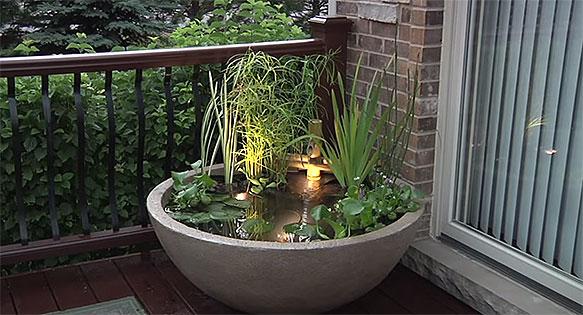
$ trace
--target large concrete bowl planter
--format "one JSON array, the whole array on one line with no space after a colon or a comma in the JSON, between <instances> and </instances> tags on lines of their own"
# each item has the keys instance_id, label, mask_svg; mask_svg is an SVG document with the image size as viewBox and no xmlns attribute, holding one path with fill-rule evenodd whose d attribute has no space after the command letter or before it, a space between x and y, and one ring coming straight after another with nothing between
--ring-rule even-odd
<instances>
[{"instance_id":1,"label":"large concrete bowl planter","mask_svg":"<svg viewBox=\"0 0 583 315\"><path fill-rule=\"evenodd\" d=\"M397 221L382 229L362 235L344 239L298 243L285 243L241 240L208 233L181 224L165 213L164 207L171 194L172 180L168 179L158 186L148 195L147 205L152 225L159 240L167 254L181 272L194 284L210 296L238 310L253 313L315 313L328 311L357 299L379 284L395 266L414 239L422 210L412 213L407 213Z\"/></svg>"}]
</instances>

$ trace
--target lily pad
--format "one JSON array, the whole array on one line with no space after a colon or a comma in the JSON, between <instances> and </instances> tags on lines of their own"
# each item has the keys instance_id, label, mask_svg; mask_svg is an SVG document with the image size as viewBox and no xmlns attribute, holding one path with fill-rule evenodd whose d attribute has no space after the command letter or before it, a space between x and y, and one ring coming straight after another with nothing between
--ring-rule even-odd
<instances>
[{"instance_id":1,"label":"lily pad","mask_svg":"<svg viewBox=\"0 0 583 315\"><path fill-rule=\"evenodd\" d=\"M251 206L251 202L247 200L239 200L234 198L230 198L222 201L225 204L229 206L242 209L246 209L250 207Z\"/></svg>"},{"instance_id":2,"label":"lily pad","mask_svg":"<svg viewBox=\"0 0 583 315\"><path fill-rule=\"evenodd\" d=\"M222 221L227 221L234 220L243 216L243 213L239 210L235 210L232 208L224 207L226 208L209 211L210 216L213 220Z\"/></svg>"}]
</instances>

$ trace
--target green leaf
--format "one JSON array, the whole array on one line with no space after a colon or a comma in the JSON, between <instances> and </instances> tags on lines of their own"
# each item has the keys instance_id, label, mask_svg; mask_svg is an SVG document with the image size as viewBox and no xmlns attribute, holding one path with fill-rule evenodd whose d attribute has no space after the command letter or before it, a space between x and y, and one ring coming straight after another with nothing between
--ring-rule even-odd
<instances>
[{"instance_id":1,"label":"green leaf","mask_svg":"<svg viewBox=\"0 0 583 315\"><path fill-rule=\"evenodd\" d=\"M225 194L209 194L209 195L213 202L214 201L224 201L232 197L229 196L231 195Z\"/></svg>"},{"instance_id":2,"label":"green leaf","mask_svg":"<svg viewBox=\"0 0 583 315\"><path fill-rule=\"evenodd\" d=\"M185 172L171 172L171 177L173 180L176 188L176 184L180 185L184 185L186 179L188 175L188 171L183 171Z\"/></svg>"},{"instance_id":3,"label":"green leaf","mask_svg":"<svg viewBox=\"0 0 583 315\"><path fill-rule=\"evenodd\" d=\"M277 188L277 184L274 182L269 183L266 187L267 188Z\"/></svg>"},{"instance_id":4,"label":"green leaf","mask_svg":"<svg viewBox=\"0 0 583 315\"><path fill-rule=\"evenodd\" d=\"M354 216L359 214L363 211L365 207L361 201L350 198L346 198L340 201L341 208L344 214L347 215Z\"/></svg>"},{"instance_id":5,"label":"green leaf","mask_svg":"<svg viewBox=\"0 0 583 315\"><path fill-rule=\"evenodd\" d=\"M243 216L243 214L240 210L236 210L232 208L222 208L224 209L209 211L210 216L213 220L224 221L228 221L233 220L239 218Z\"/></svg>"},{"instance_id":6,"label":"green leaf","mask_svg":"<svg viewBox=\"0 0 583 315\"><path fill-rule=\"evenodd\" d=\"M358 199L359 195L359 190L358 186L352 185L348 187L346 195L351 198L356 199Z\"/></svg>"},{"instance_id":7,"label":"green leaf","mask_svg":"<svg viewBox=\"0 0 583 315\"><path fill-rule=\"evenodd\" d=\"M251 202L247 200L239 200L234 198L231 198L223 200L223 203L229 206L242 209L247 209L251 206Z\"/></svg>"},{"instance_id":8,"label":"green leaf","mask_svg":"<svg viewBox=\"0 0 583 315\"><path fill-rule=\"evenodd\" d=\"M267 221L261 218L254 218L252 219L247 219L241 226L242 229L249 233L262 234L268 233L268 232L272 231L274 227L273 223Z\"/></svg>"},{"instance_id":9,"label":"green leaf","mask_svg":"<svg viewBox=\"0 0 583 315\"><path fill-rule=\"evenodd\" d=\"M291 223L283 226L283 231L286 233L291 234L295 234L297 230L299 230L301 227L302 226L298 223Z\"/></svg>"},{"instance_id":10,"label":"green leaf","mask_svg":"<svg viewBox=\"0 0 583 315\"><path fill-rule=\"evenodd\" d=\"M216 181L212 179L207 173L201 175L195 176L196 181L200 183L206 188L210 188L214 187L217 183Z\"/></svg>"},{"instance_id":11,"label":"green leaf","mask_svg":"<svg viewBox=\"0 0 583 315\"><path fill-rule=\"evenodd\" d=\"M331 213L329 208L326 206L321 204L316 206L311 209L311 216L317 221L330 217Z\"/></svg>"},{"instance_id":12,"label":"green leaf","mask_svg":"<svg viewBox=\"0 0 583 315\"><path fill-rule=\"evenodd\" d=\"M264 190L259 186L252 186L250 190L253 194L257 195L262 194L260 193Z\"/></svg>"},{"instance_id":13,"label":"green leaf","mask_svg":"<svg viewBox=\"0 0 583 315\"><path fill-rule=\"evenodd\" d=\"M316 229L313 225L307 224L303 224L305 225L300 226L300 228L296 230L293 234L300 236L308 237L311 238L315 236L316 236Z\"/></svg>"},{"instance_id":14,"label":"green leaf","mask_svg":"<svg viewBox=\"0 0 583 315\"><path fill-rule=\"evenodd\" d=\"M207 205L206 205L205 209L209 212L218 210L222 210L226 205L224 203L220 202L213 202Z\"/></svg>"},{"instance_id":15,"label":"green leaf","mask_svg":"<svg viewBox=\"0 0 583 315\"><path fill-rule=\"evenodd\" d=\"M325 222L330 225L333 229L335 234L333 238L338 239L346 237L347 233L347 228L345 228L342 224L330 219L324 219Z\"/></svg>"},{"instance_id":16,"label":"green leaf","mask_svg":"<svg viewBox=\"0 0 583 315\"><path fill-rule=\"evenodd\" d=\"M199 171L202 165L202 161L200 160L197 161L191 164L191 168L195 171Z\"/></svg>"}]
</instances>

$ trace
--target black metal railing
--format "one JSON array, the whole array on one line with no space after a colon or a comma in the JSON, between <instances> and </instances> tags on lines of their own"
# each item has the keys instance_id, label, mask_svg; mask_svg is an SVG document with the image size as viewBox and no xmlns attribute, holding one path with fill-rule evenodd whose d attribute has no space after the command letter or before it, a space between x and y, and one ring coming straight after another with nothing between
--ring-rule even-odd
<instances>
[{"instance_id":1,"label":"black metal railing","mask_svg":"<svg viewBox=\"0 0 583 315\"><path fill-rule=\"evenodd\" d=\"M167 122L167 132L164 162L164 175L169 176L173 166L173 157L176 147L174 140L175 126L175 110L172 92L172 68L178 66L196 66L211 63L223 63L233 56L251 50L261 51L278 56L285 55L306 55L338 50L337 69L344 69L346 38L350 23L344 18L317 18L312 23L315 38L311 39L208 47L120 52L74 55L0 58L0 78L7 79L7 93L12 133L11 143L14 163L13 179L15 186L14 202L18 220L20 243L0 246L0 264L5 265L20 262L147 242L157 240L148 223L146 204L146 188L144 184L144 172L146 120L143 85L143 69L164 68L163 84ZM52 238L38 241L30 241L27 210L23 198L26 193L23 186L22 154L23 136L19 131L19 117L15 78L23 76L41 76L41 88L43 115L45 121L48 197L47 202ZM60 233L55 191L55 124L49 91L50 76L55 74L73 74L74 103L76 112L77 144L76 158L77 204L83 234L64 236ZM105 73L104 93L107 112L107 180L108 205L111 213L111 231L92 232L86 185L87 169L85 158L87 152L86 123L86 112L83 102L81 73L100 72ZM121 227L116 186L116 126L114 100L112 91L113 79L112 71L135 71L134 88L137 119L137 169L136 192L138 203L138 216L139 226ZM203 108L196 69L191 82L196 115L195 140L199 141Z\"/></svg>"}]
</instances>

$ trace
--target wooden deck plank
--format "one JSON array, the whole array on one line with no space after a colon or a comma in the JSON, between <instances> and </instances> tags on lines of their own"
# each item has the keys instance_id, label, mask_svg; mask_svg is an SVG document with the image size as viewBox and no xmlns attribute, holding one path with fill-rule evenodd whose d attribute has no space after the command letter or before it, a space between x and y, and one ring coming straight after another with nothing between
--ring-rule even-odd
<instances>
[{"instance_id":1,"label":"wooden deck plank","mask_svg":"<svg viewBox=\"0 0 583 315\"><path fill-rule=\"evenodd\" d=\"M44 272L35 272L16 277L9 278L7 279L17 312L21 314L41 314L56 311L59 309L58 308L45 277Z\"/></svg>"},{"instance_id":2,"label":"wooden deck plank","mask_svg":"<svg viewBox=\"0 0 583 315\"><path fill-rule=\"evenodd\" d=\"M53 293L53 296L60 310L64 310L93 304L98 302L92 290L86 280L79 266L74 265L72 266L63 267L45 271L45 276L50 288Z\"/></svg>"},{"instance_id":3,"label":"wooden deck plank","mask_svg":"<svg viewBox=\"0 0 583 315\"><path fill-rule=\"evenodd\" d=\"M150 314L185 314L189 313L210 314L232 314L238 312L209 297L186 279L162 251L153 251L149 261L143 261L139 255L124 256L113 259L96 261L39 272L12 276L0 279L2 299L0 314L21 313L34 314L87 305L99 302L135 295ZM476 311L405 267L398 265L383 283L363 297L355 301L330 312L328 314L385 314L426 313L476 314Z\"/></svg>"},{"instance_id":4,"label":"wooden deck plank","mask_svg":"<svg viewBox=\"0 0 583 315\"><path fill-rule=\"evenodd\" d=\"M155 252L152 256L153 263L163 276L173 287L197 314L234 314L239 312L218 301L211 298L195 286L180 272L163 252Z\"/></svg>"},{"instance_id":5,"label":"wooden deck plank","mask_svg":"<svg viewBox=\"0 0 583 315\"><path fill-rule=\"evenodd\" d=\"M154 266L151 261L143 261L140 256L131 256L113 260L117 266L118 266L134 293L146 309L151 314L192 314L191 310L178 294L174 290L172 286L166 281Z\"/></svg>"},{"instance_id":6,"label":"wooden deck plank","mask_svg":"<svg viewBox=\"0 0 583 315\"><path fill-rule=\"evenodd\" d=\"M412 313L419 314L452 314L456 313L455 311L438 299L433 296L437 290L432 290L432 294L426 291L421 291L420 287L426 280L422 278L420 279L412 272L403 266L397 265L391 274L379 285L379 289L383 291L388 296L397 301Z\"/></svg>"},{"instance_id":7,"label":"wooden deck plank","mask_svg":"<svg viewBox=\"0 0 583 315\"><path fill-rule=\"evenodd\" d=\"M358 301L369 314L407 314L412 313L409 311L389 297L377 288L375 288L358 300Z\"/></svg>"},{"instance_id":8,"label":"wooden deck plank","mask_svg":"<svg viewBox=\"0 0 583 315\"><path fill-rule=\"evenodd\" d=\"M110 260L103 260L80 265L80 267L87 280L98 301L101 302L117 299L133 295L132 291L122 275L114 263Z\"/></svg>"},{"instance_id":9,"label":"wooden deck plank","mask_svg":"<svg viewBox=\"0 0 583 315\"><path fill-rule=\"evenodd\" d=\"M357 300L342 306L338 308L331 311L327 312L327 314L368 314L365 308L361 305L360 300Z\"/></svg>"},{"instance_id":10,"label":"wooden deck plank","mask_svg":"<svg viewBox=\"0 0 583 315\"><path fill-rule=\"evenodd\" d=\"M0 314L16 314L16 312L8 286L6 281L4 280L0 280Z\"/></svg>"}]
</instances>

